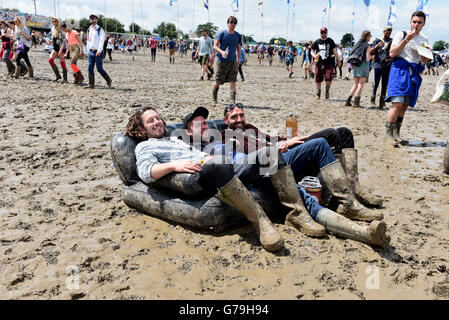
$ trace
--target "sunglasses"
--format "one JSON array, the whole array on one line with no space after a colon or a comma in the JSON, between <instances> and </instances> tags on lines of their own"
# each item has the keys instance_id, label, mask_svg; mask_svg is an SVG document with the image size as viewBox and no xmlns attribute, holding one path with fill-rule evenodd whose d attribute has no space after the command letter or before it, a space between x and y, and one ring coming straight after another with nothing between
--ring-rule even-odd
<instances>
[{"instance_id":1,"label":"sunglasses","mask_svg":"<svg viewBox=\"0 0 449 320\"><path fill-rule=\"evenodd\" d=\"M236 26L237 22L235 21L230 21L227 23L231 24L235 24Z\"/></svg>"},{"instance_id":2,"label":"sunglasses","mask_svg":"<svg viewBox=\"0 0 449 320\"><path fill-rule=\"evenodd\" d=\"M322 31L321 34L327 34L327 32L326 31Z\"/></svg>"}]
</instances>

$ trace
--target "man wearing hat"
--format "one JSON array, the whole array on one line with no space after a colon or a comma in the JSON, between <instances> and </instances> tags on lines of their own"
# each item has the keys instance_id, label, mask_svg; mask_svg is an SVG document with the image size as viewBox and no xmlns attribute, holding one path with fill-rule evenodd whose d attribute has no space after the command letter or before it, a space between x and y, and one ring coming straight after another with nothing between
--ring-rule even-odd
<instances>
[{"instance_id":1,"label":"man wearing hat","mask_svg":"<svg viewBox=\"0 0 449 320\"><path fill-rule=\"evenodd\" d=\"M317 91L317 98L319 99L321 95L321 84L324 80L326 83L326 91L325 98L329 100L329 92L333 77L334 71L334 64L336 60L339 68L341 64L338 54L336 45L332 38L328 38L328 31L326 27L322 27L320 30L320 38L313 43L311 49L312 49L311 54L314 59L316 63L315 72L315 79Z\"/></svg>"},{"instance_id":2,"label":"man wearing hat","mask_svg":"<svg viewBox=\"0 0 449 320\"><path fill-rule=\"evenodd\" d=\"M383 31L384 36L383 39L378 38L374 40L373 45L372 43L370 54L375 56L373 65L374 71L374 78L373 89L372 93L371 100L372 105L375 105L375 100L377 89L381 80L382 80L381 90L381 94L379 102L379 108L383 108L385 105L385 100L387 89L389 74L390 73L392 58L389 64L385 59L382 63L381 58L387 45L393 40L390 37L392 33L392 26L386 26Z\"/></svg>"},{"instance_id":3,"label":"man wearing hat","mask_svg":"<svg viewBox=\"0 0 449 320\"><path fill-rule=\"evenodd\" d=\"M88 88L92 89L94 88L95 80L94 68L96 64L97 70L103 77L106 81L109 88L111 85L112 81L106 72L103 68L103 60L104 56L102 51L105 37L105 33L103 29L98 24L98 16L92 13L89 17L91 24L88 30L87 48L88 52L88 64L89 84Z\"/></svg>"}]
</instances>

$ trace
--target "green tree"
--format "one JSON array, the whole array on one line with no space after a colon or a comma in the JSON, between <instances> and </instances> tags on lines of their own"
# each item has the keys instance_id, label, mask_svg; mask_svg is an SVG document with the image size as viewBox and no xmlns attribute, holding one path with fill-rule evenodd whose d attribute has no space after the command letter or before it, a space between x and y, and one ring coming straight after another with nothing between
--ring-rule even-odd
<instances>
[{"instance_id":1,"label":"green tree","mask_svg":"<svg viewBox=\"0 0 449 320\"><path fill-rule=\"evenodd\" d=\"M201 35L202 30L204 30L205 29L208 35L213 38L215 37L218 31L218 27L213 24L214 23L209 22L205 24L199 24L196 29L195 33L198 35Z\"/></svg>"},{"instance_id":2,"label":"green tree","mask_svg":"<svg viewBox=\"0 0 449 320\"><path fill-rule=\"evenodd\" d=\"M278 38L274 38L270 39L269 44L283 45L287 45L287 42L285 38L280 37ZM277 44L275 43L276 39L278 41Z\"/></svg>"},{"instance_id":3,"label":"green tree","mask_svg":"<svg viewBox=\"0 0 449 320\"><path fill-rule=\"evenodd\" d=\"M142 36L143 35L151 35L152 34L149 30L143 29L141 31Z\"/></svg>"},{"instance_id":4,"label":"green tree","mask_svg":"<svg viewBox=\"0 0 449 320\"><path fill-rule=\"evenodd\" d=\"M346 48L347 47L353 47L355 43L355 41L354 37L351 33L347 33L345 34L344 34L341 40L341 45Z\"/></svg>"},{"instance_id":5,"label":"green tree","mask_svg":"<svg viewBox=\"0 0 449 320\"><path fill-rule=\"evenodd\" d=\"M160 35L158 36L164 37L168 37L177 38L178 36L178 32L175 24L162 22L162 23L157 26L158 27L154 28L153 33L156 33Z\"/></svg>"},{"instance_id":6,"label":"green tree","mask_svg":"<svg viewBox=\"0 0 449 320\"><path fill-rule=\"evenodd\" d=\"M438 41L436 41L433 46L433 50L437 51L441 51L444 50L449 47L449 43L444 42L446 41L440 40Z\"/></svg>"},{"instance_id":7,"label":"green tree","mask_svg":"<svg viewBox=\"0 0 449 320\"><path fill-rule=\"evenodd\" d=\"M114 18L103 18L102 21L102 27L108 32L112 32L125 33L124 24L123 24L118 20Z\"/></svg>"},{"instance_id":8,"label":"green tree","mask_svg":"<svg viewBox=\"0 0 449 320\"><path fill-rule=\"evenodd\" d=\"M257 42L253 39L253 35L242 35L242 39L243 43L252 43Z\"/></svg>"},{"instance_id":9,"label":"green tree","mask_svg":"<svg viewBox=\"0 0 449 320\"><path fill-rule=\"evenodd\" d=\"M87 31L90 25L90 20L86 18L83 18L79 20L79 25L80 31L88 32Z\"/></svg>"},{"instance_id":10,"label":"green tree","mask_svg":"<svg viewBox=\"0 0 449 320\"><path fill-rule=\"evenodd\" d=\"M141 29L141 28L138 24L134 23L131 23L129 26L129 32L132 33L139 34Z\"/></svg>"}]
</instances>

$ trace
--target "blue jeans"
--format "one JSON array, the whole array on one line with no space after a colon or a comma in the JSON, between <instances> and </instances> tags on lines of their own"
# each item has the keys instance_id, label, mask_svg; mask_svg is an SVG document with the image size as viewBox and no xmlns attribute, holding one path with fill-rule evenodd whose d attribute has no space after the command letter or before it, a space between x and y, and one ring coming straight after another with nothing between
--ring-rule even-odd
<instances>
[{"instance_id":1,"label":"blue jeans","mask_svg":"<svg viewBox=\"0 0 449 320\"><path fill-rule=\"evenodd\" d=\"M372 95L376 95L377 90L380 82L382 79L381 86L381 95L382 97L386 97L387 88L388 84L390 69L391 68L375 68L374 71L374 79Z\"/></svg>"},{"instance_id":2,"label":"blue jeans","mask_svg":"<svg viewBox=\"0 0 449 320\"><path fill-rule=\"evenodd\" d=\"M318 204L317 199L306 192L303 188L298 185L297 185L299 193L303 201L304 205L308 212L315 221L317 216L317 215L322 208L323 210L322 206Z\"/></svg>"},{"instance_id":3,"label":"blue jeans","mask_svg":"<svg viewBox=\"0 0 449 320\"><path fill-rule=\"evenodd\" d=\"M102 75L105 75L106 73L103 68L103 63L104 55L102 54L99 56L98 56L94 53L91 51L89 51L88 54L88 73L90 74L94 74L94 68L96 64L97 71Z\"/></svg>"},{"instance_id":4,"label":"blue jeans","mask_svg":"<svg viewBox=\"0 0 449 320\"><path fill-rule=\"evenodd\" d=\"M319 174L321 168L337 160L336 159L327 141L323 138L317 138L312 140L311 140L290 149L282 155L286 163L290 165L295 177L297 182L305 176L315 176Z\"/></svg>"}]
</instances>

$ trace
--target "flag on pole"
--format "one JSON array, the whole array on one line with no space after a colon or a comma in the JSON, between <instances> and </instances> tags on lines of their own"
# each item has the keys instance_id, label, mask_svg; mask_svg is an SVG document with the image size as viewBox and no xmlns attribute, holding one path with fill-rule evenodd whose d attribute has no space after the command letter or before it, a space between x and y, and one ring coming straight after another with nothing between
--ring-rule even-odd
<instances>
[{"instance_id":1,"label":"flag on pole","mask_svg":"<svg viewBox=\"0 0 449 320\"><path fill-rule=\"evenodd\" d=\"M209 0L203 0L203 5L208 11L209 9L209 2L208 4Z\"/></svg>"},{"instance_id":2,"label":"flag on pole","mask_svg":"<svg viewBox=\"0 0 449 320\"><path fill-rule=\"evenodd\" d=\"M259 1L258 3L258 7L260 12L261 17L263 18L263 10L262 12L263 1Z\"/></svg>"},{"instance_id":3,"label":"flag on pole","mask_svg":"<svg viewBox=\"0 0 449 320\"><path fill-rule=\"evenodd\" d=\"M232 11L234 12L238 12L239 10L239 1L237 0L232 0L231 5Z\"/></svg>"},{"instance_id":4,"label":"flag on pole","mask_svg":"<svg viewBox=\"0 0 449 320\"><path fill-rule=\"evenodd\" d=\"M390 7L389 15L387 24L388 26L392 26L395 21L396 21L397 17L397 13L396 9L395 0L391 0Z\"/></svg>"},{"instance_id":5,"label":"flag on pole","mask_svg":"<svg viewBox=\"0 0 449 320\"><path fill-rule=\"evenodd\" d=\"M416 11L423 11L426 15L427 17L428 15L428 0L418 0L417 8Z\"/></svg>"},{"instance_id":6,"label":"flag on pole","mask_svg":"<svg viewBox=\"0 0 449 320\"><path fill-rule=\"evenodd\" d=\"M326 25L325 24L325 17L327 12L327 8L325 7L323 7L322 14L322 26Z\"/></svg>"},{"instance_id":7,"label":"flag on pole","mask_svg":"<svg viewBox=\"0 0 449 320\"><path fill-rule=\"evenodd\" d=\"M329 0L329 10L331 7L331 0Z\"/></svg>"},{"instance_id":8,"label":"flag on pole","mask_svg":"<svg viewBox=\"0 0 449 320\"><path fill-rule=\"evenodd\" d=\"M174 2L178 2L178 0L170 0L169 3L170 7L171 5L172 7Z\"/></svg>"},{"instance_id":9,"label":"flag on pole","mask_svg":"<svg viewBox=\"0 0 449 320\"><path fill-rule=\"evenodd\" d=\"M293 19L295 19L296 11L296 0L293 2L293 15L292 13Z\"/></svg>"},{"instance_id":10,"label":"flag on pole","mask_svg":"<svg viewBox=\"0 0 449 320\"><path fill-rule=\"evenodd\" d=\"M370 5L370 1L372 0L363 0L366 6L369 7Z\"/></svg>"}]
</instances>

